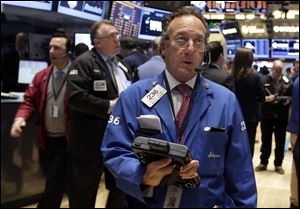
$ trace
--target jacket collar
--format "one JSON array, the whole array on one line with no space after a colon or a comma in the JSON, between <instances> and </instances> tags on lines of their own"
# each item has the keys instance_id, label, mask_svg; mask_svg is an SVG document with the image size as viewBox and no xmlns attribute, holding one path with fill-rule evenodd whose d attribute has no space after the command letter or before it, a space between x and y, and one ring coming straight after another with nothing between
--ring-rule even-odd
<instances>
[{"instance_id":1,"label":"jacket collar","mask_svg":"<svg viewBox=\"0 0 300 209\"><path fill-rule=\"evenodd\" d=\"M206 79L199 76L198 82L200 82L196 90L195 89L195 94L191 108L192 108L191 112L191 116L188 122L184 137L187 139L193 128L196 124L205 114L211 104L212 100L213 94ZM172 111L169 100L167 94L166 94L152 107L157 114L158 114L160 118L162 123L164 123L167 128L166 132L167 132L172 140L176 140L176 129ZM146 89L147 93L153 89L156 83L160 85L166 89L166 86L164 80L163 72L159 76L155 77L156 80L151 79L148 83Z\"/></svg>"}]
</instances>

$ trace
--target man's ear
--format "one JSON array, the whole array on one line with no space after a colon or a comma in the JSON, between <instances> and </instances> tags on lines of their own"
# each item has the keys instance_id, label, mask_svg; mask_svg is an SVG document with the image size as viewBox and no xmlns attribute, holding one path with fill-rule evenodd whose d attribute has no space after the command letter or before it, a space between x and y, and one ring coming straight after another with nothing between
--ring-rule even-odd
<instances>
[{"instance_id":1,"label":"man's ear","mask_svg":"<svg viewBox=\"0 0 300 209\"><path fill-rule=\"evenodd\" d=\"M94 41L94 45L98 47L96 48L101 48L101 45L99 39L95 38Z\"/></svg>"},{"instance_id":2,"label":"man's ear","mask_svg":"<svg viewBox=\"0 0 300 209\"><path fill-rule=\"evenodd\" d=\"M165 55L165 51L166 43L161 43L160 46L160 53L162 56L163 58Z\"/></svg>"}]
</instances>

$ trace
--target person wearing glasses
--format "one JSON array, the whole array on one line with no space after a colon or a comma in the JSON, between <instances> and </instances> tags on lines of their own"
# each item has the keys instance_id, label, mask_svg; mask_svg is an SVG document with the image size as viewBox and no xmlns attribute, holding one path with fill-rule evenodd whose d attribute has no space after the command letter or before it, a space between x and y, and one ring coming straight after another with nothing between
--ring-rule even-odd
<instances>
[{"instance_id":1,"label":"person wearing glasses","mask_svg":"<svg viewBox=\"0 0 300 209\"><path fill-rule=\"evenodd\" d=\"M104 167L100 147L102 139L110 114L116 103L121 92L127 88L131 83L130 81L129 70L124 63L120 62L116 57L120 49L119 34L113 22L108 20L102 20L94 24L91 29L91 41L94 47L77 58L70 67L67 87L70 110L70 125L69 129L70 135L68 152L70 157L69 192L70 207L95 207L95 202L101 175L105 169L106 186L110 191L106 207L122 207L118 204L123 202L123 193L115 187L114 179Z\"/></svg>"},{"instance_id":2,"label":"person wearing glasses","mask_svg":"<svg viewBox=\"0 0 300 209\"><path fill-rule=\"evenodd\" d=\"M103 154L105 164L116 178L117 186L128 194L125 201L127 207L151 207L155 208L168 207L196 208L205 207L209 208L218 207L257 207L257 192L248 138L245 124L239 104L234 94L229 90L200 76L195 70L202 63L209 33L208 26L201 14L197 13L193 7L184 7L165 18L163 22L162 45L162 52L166 65L166 70L156 77L142 80L131 86L121 95L111 115L105 132L101 149ZM133 142L137 136L143 136L163 140L184 145L189 149L192 159L180 167L174 165L172 158L162 158L146 164L140 162L132 147ZM187 184L174 184L170 183L175 172L179 173L175 178L186 181L200 177L200 184L193 189ZM163 142L158 146L149 146L156 149L165 147ZM165 178L170 178L167 182Z\"/></svg>"}]
</instances>

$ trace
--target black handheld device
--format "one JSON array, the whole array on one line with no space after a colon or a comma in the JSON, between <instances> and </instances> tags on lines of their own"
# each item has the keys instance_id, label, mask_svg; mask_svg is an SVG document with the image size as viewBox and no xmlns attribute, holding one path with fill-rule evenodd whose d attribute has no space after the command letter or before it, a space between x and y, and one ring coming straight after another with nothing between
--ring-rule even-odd
<instances>
[{"instance_id":1,"label":"black handheld device","mask_svg":"<svg viewBox=\"0 0 300 209\"><path fill-rule=\"evenodd\" d=\"M190 162L192 158L187 147L185 145L173 143L158 139L149 137L139 136L133 140L132 148L135 153L140 161L143 165L147 165L152 162L159 160L163 158L172 158L172 162L174 166L174 170L172 174L168 175L162 182L167 182L168 185L175 185L188 188L196 188L200 184L200 180L199 176L192 179L182 179L178 174L181 167L182 166Z\"/></svg>"}]
</instances>

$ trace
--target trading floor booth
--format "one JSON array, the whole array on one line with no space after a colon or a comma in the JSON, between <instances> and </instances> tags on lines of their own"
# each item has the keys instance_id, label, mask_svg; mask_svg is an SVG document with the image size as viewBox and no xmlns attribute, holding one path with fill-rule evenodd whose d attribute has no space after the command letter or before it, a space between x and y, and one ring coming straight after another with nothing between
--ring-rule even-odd
<instances>
[{"instance_id":1,"label":"trading floor booth","mask_svg":"<svg viewBox=\"0 0 300 209\"><path fill-rule=\"evenodd\" d=\"M3 99L1 98L1 207L21 207L37 201L41 197L44 187L45 178L40 168L39 163L38 150L36 146L36 131L34 127L37 118L34 116L29 120L21 138L19 139L12 139L10 136L10 129L16 112L23 99Z\"/></svg>"}]
</instances>

